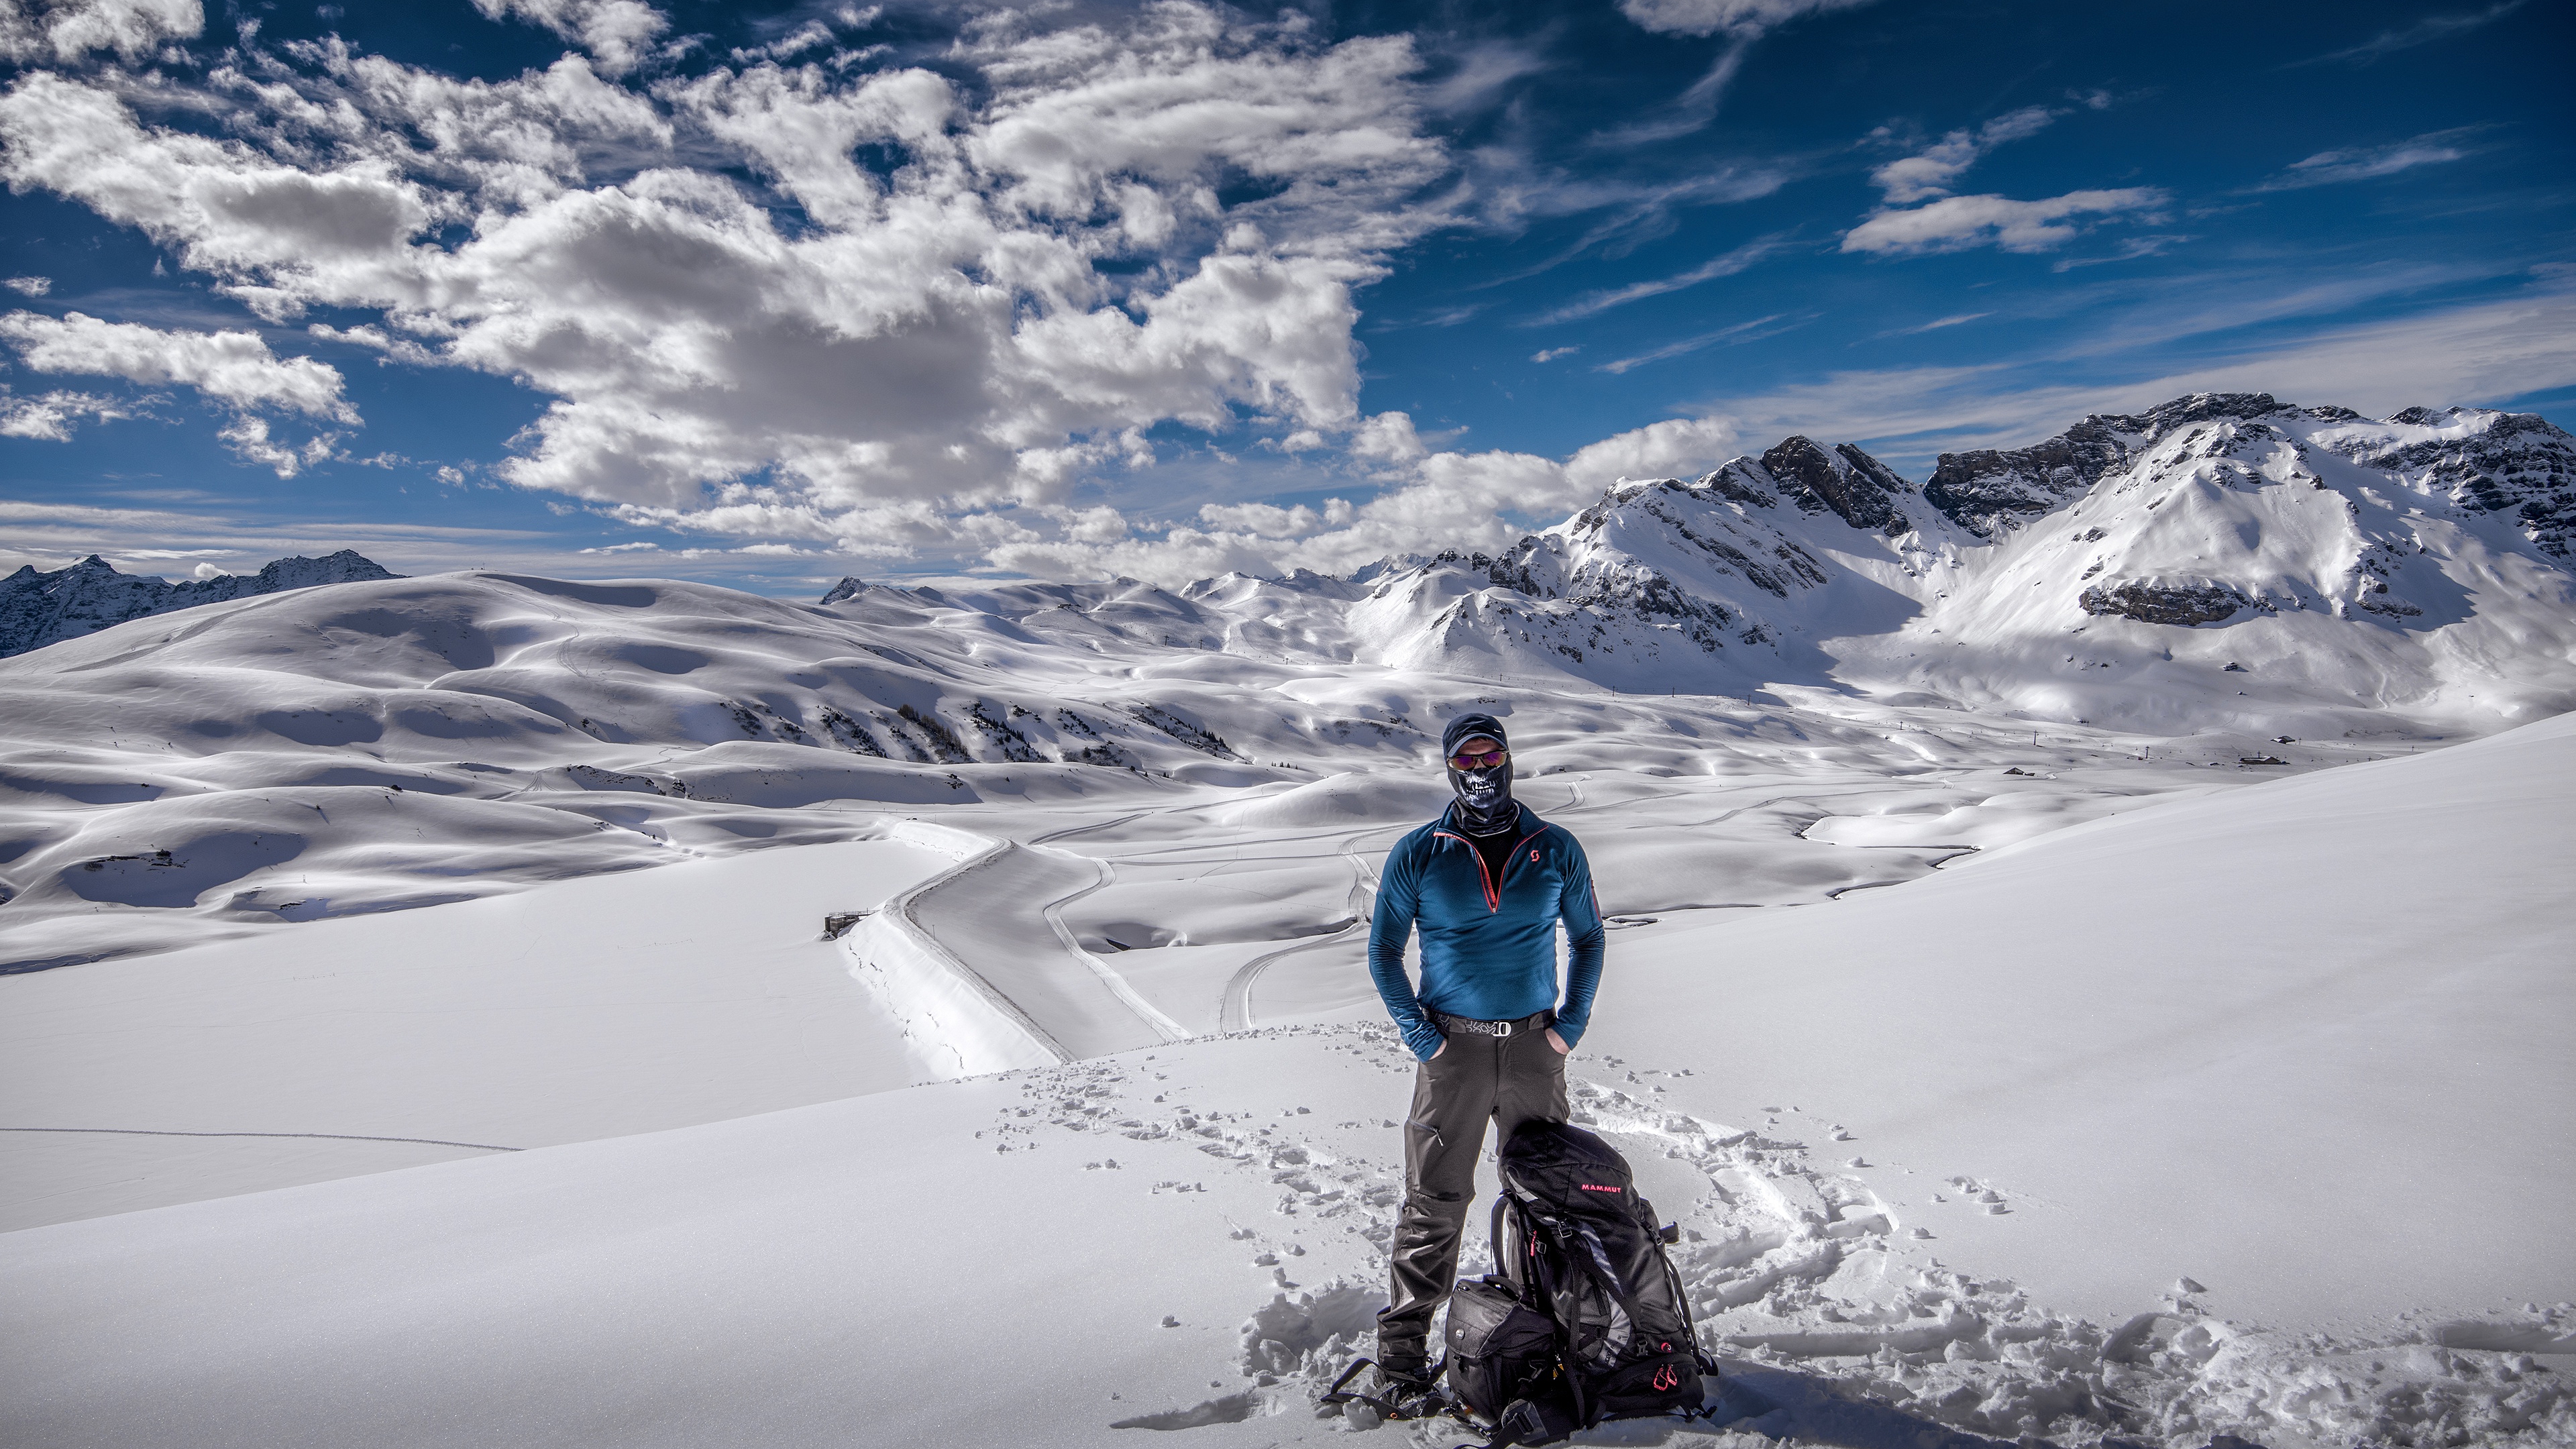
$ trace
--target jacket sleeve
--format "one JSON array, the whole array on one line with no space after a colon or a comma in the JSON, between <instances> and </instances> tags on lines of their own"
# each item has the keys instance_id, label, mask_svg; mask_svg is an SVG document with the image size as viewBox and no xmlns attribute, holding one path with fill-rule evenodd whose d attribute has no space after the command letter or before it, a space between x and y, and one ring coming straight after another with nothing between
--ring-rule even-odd
<instances>
[{"instance_id":1,"label":"jacket sleeve","mask_svg":"<svg viewBox=\"0 0 2576 1449\"><path fill-rule=\"evenodd\" d=\"M1587 858L1572 834L1561 830L1566 858L1559 912L1568 936L1569 956L1564 1000L1557 1014L1556 1032L1571 1048L1585 1031L1604 962L1606 935Z\"/></svg>"},{"instance_id":2,"label":"jacket sleeve","mask_svg":"<svg viewBox=\"0 0 2576 1449\"><path fill-rule=\"evenodd\" d=\"M1439 1049L1444 1037L1425 1011L1404 968L1404 952L1414 929L1419 901L1419 859L1409 835L1391 852L1381 874L1370 931L1369 958L1371 976L1409 1051L1425 1062Z\"/></svg>"}]
</instances>

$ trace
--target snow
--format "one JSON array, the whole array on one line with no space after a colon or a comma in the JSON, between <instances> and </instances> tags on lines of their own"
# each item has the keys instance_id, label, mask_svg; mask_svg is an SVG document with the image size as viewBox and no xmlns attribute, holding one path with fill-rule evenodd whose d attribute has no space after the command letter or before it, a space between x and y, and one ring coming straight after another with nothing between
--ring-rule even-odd
<instances>
[{"instance_id":1,"label":"snow","mask_svg":"<svg viewBox=\"0 0 2576 1449\"><path fill-rule=\"evenodd\" d=\"M1148 1429L1215 1445L1308 1441L1365 1427L1311 1408L1381 1303L1410 1066L1365 975L1365 924L1384 850L1445 803L1435 741L1460 710L1507 721L1523 800L1585 842L1613 937L1596 1023L1571 1068L1579 1117L1617 1142L1685 1239L1677 1253L1725 1370L1720 1421L1670 1437L1898 1445L1935 1432L2198 1449L2227 1432L2273 1447L2568 1442L2576 1417L2561 1371L2575 1345L2563 882L2576 862L2576 612L2554 500L2569 441L2540 421L2464 410L2388 421L2227 396L2086 424L2084 466L1978 454L1978 511L1942 503L1851 449L1783 448L1696 481L1632 482L1506 556L1393 560L1352 577L903 590L850 584L817 608L661 580L582 583L485 573L337 584L128 622L0 664L0 1230L8 1442L265 1444L1127 1443Z\"/></svg>"},{"instance_id":2,"label":"snow","mask_svg":"<svg viewBox=\"0 0 2576 1449\"><path fill-rule=\"evenodd\" d=\"M1579 1112L1641 1164L1644 1191L1691 1232L1680 1259L1729 1363L1729 1415L1763 1433L1818 1436L1845 1414L1999 1434L2119 1431L2180 1446L2225 1430L2284 1445L2431 1432L2565 1437L2570 1409L2559 1375L2527 1355L2576 1349L2566 1310L2520 1311L2569 1297L2567 1099L2555 1064L2570 1006L2552 888L2576 861L2563 821L2576 793L2576 721L2559 719L2447 751L2163 803L2046 835L1885 891L1618 936L1594 1034L1574 1064ZM131 1443L177 1412L205 1445L311 1443L1122 1442L1120 1423L1193 1422L1204 1443L1290 1442L1348 1431L1305 1405L1368 1323L1401 1162L1391 1127L1409 1065L1383 1024L1323 1024L1239 1033L709 1123L36 1228L1 1237L16 1443ZM563 886L431 915L540 900ZM2109 1422L2088 1395L2132 1406Z\"/></svg>"},{"instance_id":3,"label":"snow","mask_svg":"<svg viewBox=\"0 0 2576 1449\"><path fill-rule=\"evenodd\" d=\"M568 881L464 905L309 923L284 951L256 937L12 978L0 1038L0 1093L8 1126L115 1130L0 1134L0 1230L486 1154L436 1141L530 1148L732 1117L898 1087L926 1072L848 974L839 946L820 939L826 913L866 909L951 863L937 850L883 839L686 863L658 871ZM340 1139L233 1134L344 1134Z\"/></svg>"}]
</instances>

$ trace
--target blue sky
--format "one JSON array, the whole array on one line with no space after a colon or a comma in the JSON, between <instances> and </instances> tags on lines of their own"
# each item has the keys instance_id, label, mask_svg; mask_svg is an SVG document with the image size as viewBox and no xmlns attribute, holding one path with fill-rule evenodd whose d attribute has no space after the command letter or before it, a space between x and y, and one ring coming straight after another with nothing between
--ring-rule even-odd
<instances>
[{"instance_id":1,"label":"blue sky","mask_svg":"<svg viewBox=\"0 0 2576 1449\"><path fill-rule=\"evenodd\" d=\"M0 385L0 566L55 566L87 552L172 577L349 545L410 573L465 566L700 578L798 597L847 572L880 579L1344 570L1391 551L1496 545L1578 508L1612 478L1701 471L1793 432L1862 443L1919 480L1943 449L2032 442L2088 413L2221 386L2384 413L2418 402L2565 413L2576 396L2576 126L2563 76L2576 21L2548 3L2081 6L1872 0L1626 0L1576 5L757 7L581 0L202 7L193 0L75 0L2 18Z\"/></svg>"}]
</instances>

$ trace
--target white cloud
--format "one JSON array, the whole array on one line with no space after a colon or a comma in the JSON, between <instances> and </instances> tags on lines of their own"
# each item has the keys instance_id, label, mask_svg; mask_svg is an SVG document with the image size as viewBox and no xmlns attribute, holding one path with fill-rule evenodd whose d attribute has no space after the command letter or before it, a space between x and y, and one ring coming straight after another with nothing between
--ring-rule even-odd
<instances>
[{"instance_id":1,"label":"white cloud","mask_svg":"<svg viewBox=\"0 0 2576 1449\"><path fill-rule=\"evenodd\" d=\"M490 19L517 18L545 28L581 46L610 74L620 74L635 67L649 55L652 42L669 28L669 18L639 0L474 0L475 8Z\"/></svg>"},{"instance_id":2,"label":"white cloud","mask_svg":"<svg viewBox=\"0 0 2576 1449\"><path fill-rule=\"evenodd\" d=\"M292 478L305 467L330 458L341 434L334 432L321 433L299 445L271 439L269 420L254 415L238 418L219 431L219 436L245 461L270 467L281 478Z\"/></svg>"},{"instance_id":3,"label":"white cloud","mask_svg":"<svg viewBox=\"0 0 2576 1449\"><path fill-rule=\"evenodd\" d=\"M40 297L46 295L52 290L51 278L30 275L7 278L0 284L29 297Z\"/></svg>"},{"instance_id":4,"label":"white cloud","mask_svg":"<svg viewBox=\"0 0 2576 1449\"><path fill-rule=\"evenodd\" d=\"M1641 27L1654 33L1704 37L1722 32L1746 40L1800 17L1860 7L1871 0L1618 0L1621 13Z\"/></svg>"},{"instance_id":5,"label":"white cloud","mask_svg":"<svg viewBox=\"0 0 2576 1449\"><path fill-rule=\"evenodd\" d=\"M1876 167L1871 178L1883 193L1883 205L1842 237L1841 251L1887 254L1950 251L1988 245L2015 252L2050 251L2081 234L2072 218L2149 212L2165 203L2166 193L2154 187L2080 191L2028 202L1997 195L1952 196L1955 181L1995 146L2034 135L2066 113L2049 107L2031 106L1997 116L1974 130L1953 130L1935 143ZM2109 97L2097 92L2079 101L2092 110L2109 105ZM1872 135L1884 141L1891 133L1883 127Z\"/></svg>"},{"instance_id":6,"label":"white cloud","mask_svg":"<svg viewBox=\"0 0 2576 1449\"><path fill-rule=\"evenodd\" d=\"M1581 345L1569 345L1553 348L1543 349L1531 356L1530 361L1534 363L1546 363L1579 353L1581 349Z\"/></svg>"},{"instance_id":7,"label":"white cloud","mask_svg":"<svg viewBox=\"0 0 2576 1449\"><path fill-rule=\"evenodd\" d=\"M181 383L238 408L275 408L354 424L359 419L342 395L343 379L336 369L307 357L279 359L256 333L245 331L206 333L161 330L137 324L116 324L73 311L58 319L21 311L0 317L0 337L18 348L23 364L35 371L113 376L148 385Z\"/></svg>"},{"instance_id":8,"label":"white cloud","mask_svg":"<svg viewBox=\"0 0 2576 1449\"><path fill-rule=\"evenodd\" d=\"M1990 311L1950 315L1916 326L1881 335L1917 335L1968 323L1993 315Z\"/></svg>"},{"instance_id":9,"label":"white cloud","mask_svg":"<svg viewBox=\"0 0 2576 1449\"><path fill-rule=\"evenodd\" d=\"M1229 532L1248 533L1267 539L1294 538L1314 533L1325 524L1324 516L1311 507L1301 504L1288 509L1265 503L1254 502L1236 505L1203 505L1198 511L1199 519L1213 529Z\"/></svg>"},{"instance_id":10,"label":"white cloud","mask_svg":"<svg viewBox=\"0 0 2576 1449\"><path fill-rule=\"evenodd\" d=\"M1720 417L1672 418L1590 444L1570 457L1565 466L1569 479L1584 489L1603 488L1621 478L1697 477L1723 464L1738 437L1733 425Z\"/></svg>"},{"instance_id":11,"label":"white cloud","mask_svg":"<svg viewBox=\"0 0 2576 1449\"><path fill-rule=\"evenodd\" d=\"M1670 419L1596 442L1561 462L1525 453L1434 451L1422 445L1404 413L1385 413L1370 419L1383 456L1402 459L1389 490L1364 504L1329 499L1321 510L1261 503L1201 506L1196 524L1095 542L1068 536L1050 537L995 519L996 532L1010 534L987 555L999 567L1048 575L1125 576L1175 584L1232 570L1275 574L1298 568L1341 574L1388 555L1454 549L1499 551L1524 535L1526 525L1544 525L1587 503L1619 477L1693 476L1717 465L1735 436L1729 423L1715 418Z\"/></svg>"},{"instance_id":12,"label":"white cloud","mask_svg":"<svg viewBox=\"0 0 2576 1449\"><path fill-rule=\"evenodd\" d=\"M87 393L57 390L32 397L20 397L0 385L0 436L53 441L68 441L78 420L84 416L101 421L133 416L114 400Z\"/></svg>"},{"instance_id":13,"label":"white cloud","mask_svg":"<svg viewBox=\"0 0 2576 1449\"><path fill-rule=\"evenodd\" d=\"M1894 206L1949 194L1956 178L1996 145L2032 136L2055 120L2059 112L2035 105L1995 117L1976 130L1956 129L1922 151L1884 163L1872 172L1872 181L1881 188L1887 205Z\"/></svg>"},{"instance_id":14,"label":"white cloud","mask_svg":"<svg viewBox=\"0 0 2576 1449\"><path fill-rule=\"evenodd\" d=\"M1430 451L1420 438L1409 414L1401 411L1389 411L1370 416L1362 421L1352 437L1350 452L1357 458L1402 464L1416 462Z\"/></svg>"},{"instance_id":15,"label":"white cloud","mask_svg":"<svg viewBox=\"0 0 2576 1449\"><path fill-rule=\"evenodd\" d=\"M1708 404L1710 414L1730 422L1751 445L1797 432L1834 441L1851 441L1926 461L1935 450L2022 446L2053 434L2091 412L2132 411L2198 390L2262 391L2299 404L2338 404L2380 417L2411 405L2500 405L2511 399L2576 385L2576 290L2559 283L2508 299L2429 311L2385 322L2316 330L2292 342L2222 353L2125 379L2072 383L2055 380L2071 359L2051 356L2024 364L1855 371Z\"/></svg>"},{"instance_id":16,"label":"white cloud","mask_svg":"<svg viewBox=\"0 0 2576 1449\"><path fill-rule=\"evenodd\" d=\"M2071 218L2153 212L2167 201L2166 194L2158 188L2126 188L2109 190L2083 190L2035 201L2022 201L1994 195L1948 197L1921 207L1877 213L1844 235L1842 251L1888 254L1957 250L1990 244L2014 252L2047 251L2075 238L2081 230Z\"/></svg>"},{"instance_id":17,"label":"white cloud","mask_svg":"<svg viewBox=\"0 0 2576 1449\"><path fill-rule=\"evenodd\" d=\"M203 32L201 0L0 0L0 58L22 64L46 58L60 64L75 64L94 50L111 50L128 63L139 61L168 41L191 39Z\"/></svg>"},{"instance_id":18,"label":"white cloud","mask_svg":"<svg viewBox=\"0 0 2576 1449\"><path fill-rule=\"evenodd\" d=\"M1298 17L1267 27L1186 2L1091 18L995 12L971 23L950 57L976 74L968 89L922 69L860 74L760 63L642 89L603 81L595 71L632 62L653 30L632 7L485 1L579 39L593 52L505 82L461 82L330 44L289 45L285 63L213 77L230 123L223 139L143 124L110 89L38 72L0 92L0 174L137 228L272 320L320 306L378 314L330 333L407 362L464 366L513 378L554 399L498 471L511 482L724 529L772 518L802 537L878 540L871 510L918 500L939 510L1056 499L1080 470L1151 460L1140 431L1169 421L1221 432L1254 415L1290 439L1342 433L1357 421L1353 288L1382 274L1387 253L1450 221L1458 201L1432 192L1452 163L1422 127L1414 53L1401 37L1321 44ZM1253 183L1249 199L1220 198L1229 178Z\"/></svg>"},{"instance_id":19,"label":"white cloud","mask_svg":"<svg viewBox=\"0 0 2576 1449\"><path fill-rule=\"evenodd\" d=\"M2254 189L2260 191L2295 189L2382 177L2423 166L2460 160L2471 153L2456 143L2484 128L2468 127L2428 133L2388 145L2330 150L2311 155Z\"/></svg>"}]
</instances>

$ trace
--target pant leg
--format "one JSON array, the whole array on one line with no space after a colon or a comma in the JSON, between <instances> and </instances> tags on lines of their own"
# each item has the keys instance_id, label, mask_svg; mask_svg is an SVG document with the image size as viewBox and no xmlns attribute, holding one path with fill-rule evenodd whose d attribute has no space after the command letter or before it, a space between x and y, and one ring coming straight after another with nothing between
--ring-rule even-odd
<instances>
[{"instance_id":1,"label":"pant leg","mask_svg":"<svg viewBox=\"0 0 2576 1449\"><path fill-rule=\"evenodd\" d=\"M1497 1152L1523 1123L1533 1120L1562 1123L1569 1119L1569 1102L1566 1083L1566 1057L1549 1043L1545 1030L1516 1033L1501 1043L1503 1059L1498 1073L1493 1111Z\"/></svg>"},{"instance_id":2,"label":"pant leg","mask_svg":"<svg viewBox=\"0 0 2576 1449\"><path fill-rule=\"evenodd\" d=\"M1404 1126L1408 1186L1390 1252L1390 1304L1378 1318L1379 1362L1400 1368L1417 1368L1427 1363L1430 1322L1454 1285L1464 1223L1475 1202L1475 1165L1483 1147L1486 1124L1495 1114L1498 1071L1506 1041L1463 1033L1453 1036L1433 1061L1419 1064L1411 1110Z\"/></svg>"}]
</instances>

